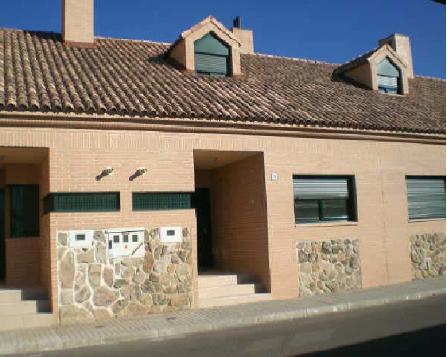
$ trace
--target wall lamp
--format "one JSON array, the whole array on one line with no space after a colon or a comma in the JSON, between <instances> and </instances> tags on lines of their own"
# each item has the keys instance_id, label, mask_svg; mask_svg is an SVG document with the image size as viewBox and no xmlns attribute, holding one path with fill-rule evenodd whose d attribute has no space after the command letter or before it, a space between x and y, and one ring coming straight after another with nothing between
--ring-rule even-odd
<instances>
[{"instance_id":1,"label":"wall lamp","mask_svg":"<svg viewBox=\"0 0 447 357\"><path fill-rule=\"evenodd\" d=\"M96 176L96 180L99 181L103 178L107 176L112 175L114 170L112 167L106 167L100 174Z\"/></svg>"},{"instance_id":2,"label":"wall lamp","mask_svg":"<svg viewBox=\"0 0 447 357\"><path fill-rule=\"evenodd\" d=\"M135 172L135 173L130 176L129 179L131 181L132 181L138 177L140 176L144 176L147 172L148 171L147 169L143 167L139 167Z\"/></svg>"}]
</instances>

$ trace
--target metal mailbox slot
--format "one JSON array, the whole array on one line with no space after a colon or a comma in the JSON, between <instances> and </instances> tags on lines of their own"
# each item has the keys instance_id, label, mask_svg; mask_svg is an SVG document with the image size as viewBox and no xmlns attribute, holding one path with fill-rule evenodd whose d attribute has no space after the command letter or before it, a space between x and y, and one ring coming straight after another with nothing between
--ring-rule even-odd
<instances>
[{"instance_id":1,"label":"metal mailbox slot","mask_svg":"<svg viewBox=\"0 0 447 357\"><path fill-rule=\"evenodd\" d=\"M107 230L108 242L108 250L109 258L130 257L144 257L144 228L125 228L123 229L113 229Z\"/></svg>"}]
</instances>

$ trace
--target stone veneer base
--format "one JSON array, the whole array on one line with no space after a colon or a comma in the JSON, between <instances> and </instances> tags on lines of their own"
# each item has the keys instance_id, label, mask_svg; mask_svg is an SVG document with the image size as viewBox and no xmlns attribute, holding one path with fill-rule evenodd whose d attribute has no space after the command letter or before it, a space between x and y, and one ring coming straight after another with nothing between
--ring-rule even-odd
<instances>
[{"instance_id":1,"label":"stone veneer base","mask_svg":"<svg viewBox=\"0 0 447 357\"><path fill-rule=\"evenodd\" d=\"M94 232L93 246L89 249L69 248L67 232L59 232L57 238L58 280L59 318L62 323L127 316L139 316L146 314L190 308L192 304L192 267L191 258L192 244L188 228L183 228L181 243L174 243L164 244L160 242L159 228L153 228L145 231L145 256L140 258L128 257L113 259L109 259L107 251L107 238L104 230L98 230Z\"/></svg>"},{"instance_id":2,"label":"stone veneer base","mask_svg":"<svg viewBox=\"0 0 447 357\"><path fill-rule=\"evenodd\" d=\"M422 279L445 275L446 268L445 255L446 233L425 233L411 236L410 239L410 250L413 279Z\"/></svg>"},{"instance_id":3,"label":"stone veneer base","mask_svg":"<svg viewBox=\"0 0 447 357\"><path fill-rule=\"evenodd\" d=\"M357 289L362 287L360 258L359 251L359 240L339 239L337 240L313 241L306 241L298 242L296 248L298 265L299 287L299 296L310 296L320 294L332 293L337 291Z\"/></svg>"}]
</instances>

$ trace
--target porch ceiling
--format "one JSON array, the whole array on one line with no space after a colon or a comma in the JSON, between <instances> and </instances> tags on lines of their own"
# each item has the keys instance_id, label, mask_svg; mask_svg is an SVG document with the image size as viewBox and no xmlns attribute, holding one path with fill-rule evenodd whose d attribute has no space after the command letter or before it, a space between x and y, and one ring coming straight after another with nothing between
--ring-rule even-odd
<instances>
[{"instance_id":1,"label":"porch ceiling","mask_svg":"<svg viewBox=\"0 0 447 357\"><path fill-rule=\"evenodd\" d=\"M220 151L198 150L193 150L194 164L194 168L197 170L211 170L228 165L228 164L239 161L248 157L256 155L261 152L247 151Z\"/></svg>"}]
</instances>

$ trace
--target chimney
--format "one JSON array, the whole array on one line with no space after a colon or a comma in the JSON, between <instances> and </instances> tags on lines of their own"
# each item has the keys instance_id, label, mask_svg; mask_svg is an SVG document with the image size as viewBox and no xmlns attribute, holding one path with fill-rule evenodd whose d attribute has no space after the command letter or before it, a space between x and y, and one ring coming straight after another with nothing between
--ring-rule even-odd
<instances>
[{"instance_id":1,"label":"chimney","mask_svg":"<svg viewBox=\"0 0 447 357\"><path fill-rule=\"evenodd\" d=\"M254 54L253 32L252 30L242 29L241 21L241 17L237 16L233 21L233 26L232 31L234 35L238 38L241 43L241 47L240 50L241 54Z\"/></svg>"},{"instance_id":2,"label":"chimney","mask_svg":"<svg viewBox=\"0 0 447 357\"><path fill-rule=\"evenodd\" d=\"M62 0L62 37L65 44L74 47L94 47L94 0Z\"/></svg>"},{"instance_id":3,"label":"chimney","mask_svg":"<svg viewBox=\"0 0 447 357\"><path fill-rule=\"evenodd\" d=\"M413 65L412 56L411 45L409 37L401 34L393 34L386 38L379 41L379 46L382 46L384 44L388 44L395 50L398 55L407 66L407 70L408 78L414 78Z\"/></svg>"}]
</instances>

